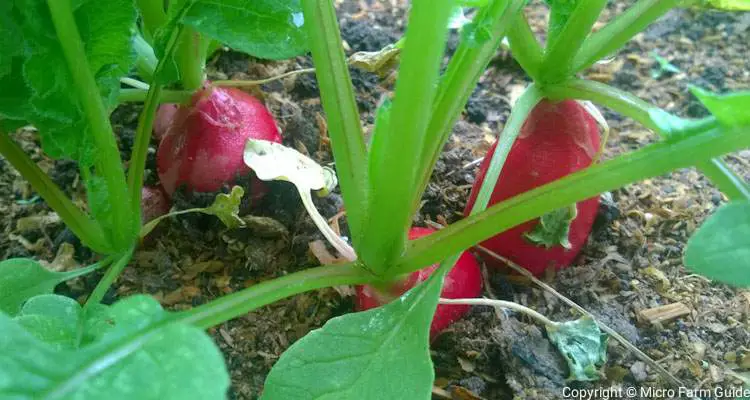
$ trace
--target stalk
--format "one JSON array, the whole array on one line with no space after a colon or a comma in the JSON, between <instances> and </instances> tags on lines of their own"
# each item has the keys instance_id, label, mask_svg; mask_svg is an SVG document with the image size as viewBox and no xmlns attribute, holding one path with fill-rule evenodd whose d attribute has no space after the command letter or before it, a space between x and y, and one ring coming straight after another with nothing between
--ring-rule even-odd
<instances>
[{"instance_id":1,"label":"stalk","mask_svg":"<svg viewBox=\"0 0 750 400\"><path fill-rule=\"evenodd\" d=\"M144 107L139 117L135 140L131 154L129 174L128 177L128 185L133 213L139 217L138 220L140 223L141 207L141 192L143 185L143 177L147 155L156 109L162 97L162 85L158 78L167 64L166 60L170 60L177 46L183 27L182 25L178 25L172 32L165 49L165 55L157 65L154 75L156 78L147 92Z\"/></svg>"},{"instance_id":2,"label":"stalk","mask_svg":"<svg viewBox=\"0 0 750 400\"><path fill-rule=\"evenodd\" d=\"M409 27L404 43L395 94L386 127L377 127L373 136L369 162L369 173L372 193L368 219L362 242L357 250L363 262L374 271L381 272L389 268L392 261L402 253L406 240L406 234L411 222L412 201L417 188L415 181L419 178L417 164L427 137L427 129L436 93L440 62L443 58L448 29L447 24L451 12L452 0L414 0L409 15Z\"/></svg>"},{"instance_id":3,"label":"stalk","mask_svg":"<svg viewBox=\"0 0 750 400\"><path fill-rule=\"evenodd\" d=\"M77 90L77 94L93 136L98 151L98 155L95 166L106 182L108 197L116 230L104 233L110 236L114 250L121 250L131 245L136 236L136 223L141 218L135 218L130 207L124 173L114 134L96 82L90 70L85 51L72 11L70 0L47 0L55 30Z\"/></svg>"},{"instance_id":4,"label":"stalk","mask_svg":"<svg viewBox=\"0 0 750 400\"><path fill-rule=\"evenodd\" d=\"M176 319L180 322L187 323L205 329L245 314L256 309L293 295L321 288L341 285L364 284L375 280L378 278L356 264L349 264L325 266L308 269L257 284L238 292L225 296L193 309L178 313Z\"/></svg>"},{"instance_id":5,"label":"stalk","mask_svg":"<svg viewBox=\"0 0 750 400\"><path fill-rule=\"evenodd\" d=\"M131 259L133 254L133 248L124 253L112 264L86 301L84 308L90 307L91 304L99 304L107 292L114 282L120 275Z\"/></svg>"},{"instance_id":6,"label":"stalk","mask_svg":"<svg viewBox=\"0 0 750 400\"><path fill-rule=\"evenodd\" d=\"M525 0L513 0L508 3L502 0L492 0L474 19L476 26L487 26L492 35L490 39L480 45L466 41L462 41L451 59L442 81L435 99L435 103L428 127L426 132L431 138L424 143L421 159L419 177L419 188L415 193L412 209L412 214L416 212L421 196L429 182L430 176L439 157L440 151L447 141L471 93L500 45L505 33L524 5Z\"/></svg>"},{"instance_id":7,"label":"stalk","mask_svg":"<svg viewBox=\"0 0 750 400\"><path fill-rule=\"evenodd\" d=\"M587 39L573 61L573 73L577 72L589 67L599 60L604 58L621 48L628 41L637 34L645 30L645 28L664 14L669 10L679 5L681 0L639 0L626 11L607 24L604 28L593 34Z\"/></svg>"},{"instance_id":8,"label":"stalk","mask_svg":"<svg viewBox=\"0 0 750 400\"><path fill-rule=\"evenodd\" d=\"M163 6L165 1L159 0L135 0L135 1L140 13L146 33L152 38L158 28L162 26L167 22L167 18L165 10Z\"/></svg>"},{"instance_id":9,"label":"stalk","mask_svg":"<svg viewBox=\"0 0 750 400\"><path fill-rule=\"evenodd\" d=\"M570 98L582 100L588 100L603 105L635 120L657 133L666 140L670 140L669 132L665 132L654 117L658 108L629 93L599 82L584 80L573 80L545 88L545 93L551 98L558 100ZM750 200L750 186L719 158L696 162L696 166L703 173L731 200ZM700 124L694 129L701 129Z\"/></svg>"},{"instance_id":10,"label":"stalk","mask_svg":"<svg viewBox=\"0 0 750 400\"><path fill-rule=\"evenodd\" d=\"M179 46L176 55L176 60L183 89L188 90L197 90L202 86L204 81L205 49L202 44L205 39L200 34L190 27L183 26Z\"/></svg>"},{"instance_id":11,"label":"stalk","mask_svg":"<svg viewBox=\"0 0 750 400\"><path fill-rule=\"evenodd\" d=\"M567 21L563 29L556 38L548 38L547 51L541 69L541 80L547 83L560 81L571 75L573 59L580 50L582 44L591 31L593 25L607 4L607 0L580 1Z\"/></svg>"},{"instance_id":12,"label":"stalk","mask_svg":"<svg viewBox=\"0 0 750 400\"><path fill-rule=\"evenodd\" d=\"M176 103L180 104L188 102L194 93L190 91L170 90L162 90L160 92L159 98L156 100L157 104L172 103ZM148 96L148 90L138 89L120 89L118 96L118 102L121 104L131 102L145 102Z\"/></svg>"},{"instance_id":13,"label":"stalk","mask_svg":"<svg viewBox=\"0 0 750 400\"><path fill-rule=\"evenodd\" d=\"M541 46L535 37L523 12L522 11L508 31L507 35L513 57L521 66L527 74L535 81L539 80L540 69L543 59L543 51Z\"/></svg>"},{"instance_id":14,"label":"stalk","mask_svg":"<svg viewBox=\"0 0 750 400\"><path fill-rule=\"evenodd\" d=\"M5 132L0 132L0 154L31 184L34 189L61 218L69 229L88 247L99 253L107 254L112 252L112 246L107 241L99 224L76 207L60 188L41 170Z\"/></svg>"},{"instance_id":15,"label":"stalk","mask_svg":"<svg viewBox=\"0 0 750 400\"><path fill-rule=\"evenodd\" d=\"M345 56L341 43L341 38L335 10L332 0L302 0L305 23L320 90L322 104L326 114L332 150L337 167L337 172L344 201L347 206L347 215L354 245L358 249L362 238L366 215L369 207L367 165L367 153L357 105Z\"/></svg>"}]
</instances>

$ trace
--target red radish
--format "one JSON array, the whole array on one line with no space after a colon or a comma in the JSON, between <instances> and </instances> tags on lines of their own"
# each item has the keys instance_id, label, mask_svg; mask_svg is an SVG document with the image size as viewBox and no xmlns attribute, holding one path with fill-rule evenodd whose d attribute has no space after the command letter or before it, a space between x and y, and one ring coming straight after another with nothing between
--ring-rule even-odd
<instances>
[{"instance_id":1,"label":"red radish","mask_svg":"<svg viewBox=\"0 0 750 400\"><path fill-rule=\"evenodd\" d=\"M169 200L161 187L155 186L144 186L142 189L142 198L141 202L142 212L142 223L146 223L169 212L171 206Z\"/></svg>"},{"instance_id":2,"label":"red radish","mask_svg":"<svg viewBox=\"0 0 750 400\"><path fill-rule=\"evenodd\" d=\"M556 180L589 166L598 150L600 143L598 126L594 118L577 102L570 100L554 103L544 99L530 113L509 153L496 185L489 204L494 204ZM570 265L585 243L590 232L598 210L599 198L595 197L576 203L577 214L570 224L567 238L570 244L567 249L561 245L565 239L564 234L550 242L536 244L529 241L528 234L536 229L540 219L532 220L505 231L485 241L482 245L526 268L538 277L549 267L559 269ZM474 203L491 160L488 155L482 163L465 212L467 216ZM494 151L496 144L489 150L489 156Z\"/></svg>"},{"instance_id":3,"label":"red radish","mask_svg":"<svg viewBox=\"0 0 750 400\"><path fill-rule=\"evenodd\" d=\"M441 294L442 298L477 298L481 293L482 280L479 266L473 255L468 252L462 253L453 269L446 276ZM358 310L362 311L380 306L393 300L421 282L425 281L435 270L440 264L435 264L412 273L404 280L395 284L390 288L388 293L383 293L370 285L356 286L357 299L356 304ZM441 305L437 307L430 329L430 335L433 339L441 332L454 322L464 316L471 307L467 305ZM411 240L431 234L435 230L427 228L414 227L409 230L409 239Z\"/></svg>"},{"instance_id":4,"label":"red radish","mask_svg":"<svg viewBox=\"0 0 750 400\"><path fill-rule=\"evenodd\" d=\"M184 184L189 191L212 192L219 190L223 184L233 181L236 175L249 173L250 169L243 163L243 153L247 139L251 138L272 141L280 143L282 139L273 117L258 99L238 89L207 86L195 94L191 100L191 104L179 107L160 144L157 153L157 168L161 182L167 194L171 196L178 187Z\"/></svg>"},{"instance_id":5,"label":"red radish","mask_svg":"<svg viewBox=\"0 0 750 400\"><path fill-rule=\"evenodd\" d=\"M157 140L161 140L164 136L172 123L179 108L179 104L170 103L166 103L159 106L156 113L153 125L153 135Z\"/></svg>"}]
</instances>

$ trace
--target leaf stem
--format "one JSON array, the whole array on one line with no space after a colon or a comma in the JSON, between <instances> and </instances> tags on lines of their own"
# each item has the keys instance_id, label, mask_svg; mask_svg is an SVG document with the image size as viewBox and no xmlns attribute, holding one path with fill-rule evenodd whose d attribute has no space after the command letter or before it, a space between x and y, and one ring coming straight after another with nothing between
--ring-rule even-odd
<instances>
[{"instance_id":1,"label":"leaf stem","mask_svg":"<svg viewBox=\"0 0 750 400\"><path fill-rule=\"evenodd\" d=\"M500 232L556 209L639 180L665 173L674 169L690 166L697 159L707 159L750 146L750 126L726 128L712 123L707 128L695 133L678 137L673 141L657 143L631 153L575 173L559 180L524 193L490 207L485 212L468 217L438 232L411 242L404 255L393 268L393 272L406 273L431 264L480 242Z\"/></svg>"},{"instance_id":2,"label":"leaf stem","mask_svg":"<svg viewBox=\"0 0 750 400\"><path fill-rule=\"evenodd\" d=\"M451 13L452 0L413 0L409 14L408 29L401 55L401 60L394 96L386 129L376 129L372 139L369 162L371 201L363 241L357 249L358 255L368 267L377 272L382 272L389 268L396 257L400 255L406 242L406 234L411 222L413 197L418 186L413 183L420 178L417 164L413 160L419 160L428 135L427 130L437 91L440 64L443 57L448 30L447 23Z\"/></svg>"},{"instance_id":3,"label":"leaf stem","mask_svg":"<svg viewBox=\"0 0 750 400\"><path fill-rule=\"evenodd\" d=\"M570 98L581 100L587 100L601 104L635 120L657 133L663 138L669 139L669 132L664 132L657 122L654 117L659 109L634 95L602 83L585 80L572 80L557 85L553 85L545 88L545 93L551 98L558 100ZM750 186L720 159L716 159L697 161L696 166L731 200L750 200Z\"/></svg>"},{"instance_id":4,"label":"leaf stem","mask_svg":"<svg viewBox=\"0 0 750 400\"><path fill-rule=\"evenodd\" d=\"M80 101L96 145L98 154L95 164L98 171L104 179L107 189L107 196L112 211L111 214L116 228L114 232L103 232L111 237L111 241L115 251L119 251L130 246L134 242L136 231L135 220L130 207L124 171L113 131L97 85L88 63L84 47L80 37L71 6L70 0L47 0L54 26L74 83L77 88L76 92Z\"/></svg>"},{"instance_id":5,"label":"leaf stem","mask_svg":"<svg viewBox=\"0 0 750 400\"><path fill-rule=\"evenodd\" d=\"M293 70L274 76L267 78L256 80L222 80L212 81L212 85L218 86L235 87L252 87L257 86L278 80L292 76L308 73L314 73L316 68L305 68L303 69Z\"/></svg>"},{"instance_id":6,"label":"leaf stem","mask_svg":"<svg viewBox=\"0 0 750 400\"><path fill-rule=\"evenodd\" d=\"M542 48L534 34L523 11L521 12L507 32L507 36L513 57L521 66L527 74L535 81L539 80L540 69L543 59L543 52Z\"/></svg>"},{"instance_id":7,"label":"leaf stem","mask_svg":"<svg viewBox=\"0 0 750 400\"><path fill-rule=\"evenodd\" d=\"M565 79L573 74L573 59L580 50L582 44L591 31L592 27L606 5L608 0L591 0L589 1L579 1L559 35L554 38L548 38L547 49L541 68L540 78L544 83L556 82Z\"/></svg>"},{"instance_id":8,"label":"leaf stem","mask_svg":"<svg viewBox=\"0 0 750 400\"><path fill-rule=\"evenodd\" d=\"M90 273L107 266L113 261L115 257L114 255L110 255L94 264L81 268L66 272L61 275L59 282L63 282L72 279L89 274Z\"/></svg>"},{"instance_id":9,"label":"leaf stem","mask_svg":"<svg viewBox=\"0 0 750 400\"><path fill-rule=\"evenodd\" d=\"M194 93L190 91L166 90L160 90L160 95L157 101L158 104L173 103L183 104L188 102ZM139 102L145 102L148 96L148 90L138 89L120 89L120 92L118 96L118 103Z\"/></svg>"},{"instance_id":10,"label":"leaf stem","mask_svg":"<svg viewBox=\"0 0 750 400\"><path fill-rule=\"evenodd\" d=\"M644 30L649 25L672 8L677 7L681 0L639 0L626 11L607 24L604 28L593 34L586 40L573 61L573 73L577 72L589 67L599 60L616 51L634 36Z\"/></svg>"},{"instance_id":11,"label":"leaf stem","mask_svg":"<svg viewBox=\"0 0 750 400\"><path fill-rule=\"evenodd\" d=\"M474 19L474 23L478 26L488 26L492 39L480 44L471 43L465 40L460 43L447 68L435 99L435 103L426 134L432 136L430 140L425 141L421 157L419 177L419 187L414 196L412 213L416 212L421 197L429 182L430 176L439 157L440 151L447 141L457 120L474 88L497 50L511 22L516 19L525 2L524 0L513 0L508 3L502 0L492 0Z\"/></svg>"},{"instance_id":12,"label":"leaf stem","mask_svg":"<svg viewBox=\"0 0 750 400\"><path fill-rule=\"evenodd\" d=\"M205 49L202 44L205 39L191 27L183 26L178 49L176 55L176 60L183 89L188 90L197 90L204 84Z\"/></svg>"},{"instance_id":13,"label":"leaf stem","mask_svg":"<svg viewBox=\"0 0 750 400\"><path fill-rule=\"evenodd\" d=\"M107 292L114 282L120 275L131 259L132 257L134 248L132 248L126 252L119 255L89 296L86 301L84 308L85 309L91 306L91 304L99 304Z\"/></svg>"},{"instance_id":14,"label":"leaf stem","mask_svg":"<svg viewBox=\"0 0 750 400\"><path fill-rule=\"evenodd\" d=\"M132 150L129 165L129 172L127 184L130 192L130 201L134 215L138 216L137 221L141 221L141 192L143 185L143 177L149 144L151 136L157 106L162 98L162 86L159 77L167 64L164 60L169 60L177 47L179 37L182 30L182 25L178 24L171 33L165 49L165 55L158 63L154 73L155 79L151 84L146 96L144 107L139 117L135 140Z\"/></svg>"},{"instance_id":15,"label":"leaf stem","mask_svg":"<svg viewBox=\"0 0 750 400\"><path fill-rule=\"evenodd\" d=\"M139 34L136 34L133 43L133 48L136 53L137 58L136 61L136 67L141 78L147 81L152 81L155 69L158 62L153 49L149 43Z\"/></svg>"},{"instance_id":16,"label":"leaf stem","mask_svg":"<svg viewBox=\"0 0 750 400\"><path fill-rule=\"evenodd\" d=\"M327 119L332 150L337 167L337 172L344 201L347 207L348 220L355 248L359 248L369 204L368 194L367 153L357 105L347 63L341 43L341 38L335 10L332 0L302 0L303 12L317 79L320 89L320 96Z\"/></svg>"},{"instance_id":17,"label":"leaf stem","mask_svg":"<svg viewBox=\"0 0 750 400\"><path fill-rule=\"evenodd\" d=\"M98 223L76 207L60 188L43 172L5 132L0 132L0 154L31 184L34 189L59 216L77 237L87 246L97 252L106 254L112 252L112 247L107 241Z\"/></svg>"},{"instance_id":18,"label":"leaf stem","mask_svg":"<svg viewBox=\"0 0 750 400\"><path fill-rule=\"evenodd\" d=\"M489 166L483 178L483 182L471 211L471 215L485 210L487 206L508 155L513 144L518 136L527 117L534 108L542 99L542 95L533 82L519 98L517 102L513 107L511 113L505 126L498 139L498 142L494 152Z\"/></svg>"},{"instance_id":19,"label":"leaf stem","mask_svg":"<svg viewBox=\"0 0 750 400\"><path fill-rule=\"evenodd\" d=\"M508 309L524 314L536 320L546 326L558 326L557 322L551 320L542 314L530 308L514 302L482 298L449 299L445 298L441 298L438 304L457 305L475 305L496 307Z\"/></svg>"},{"instance_id":20,"label":"leaf stem","mask_svg":"<svg viewBox=\"0 0 750 400\"><path fill-rule=\"evenodd\" d=\"M181 322L189 323L204 329L214 326L231 319L238 317L258 308L290 296L304 292L322 288L341 285L362 284L377 280L376 276L368 272L357 264L351 263L339 265L325 266L308 269L257 284L238 292L220 298L193 309L178 313L176 318Z\"/></svg>"}]
</instances>

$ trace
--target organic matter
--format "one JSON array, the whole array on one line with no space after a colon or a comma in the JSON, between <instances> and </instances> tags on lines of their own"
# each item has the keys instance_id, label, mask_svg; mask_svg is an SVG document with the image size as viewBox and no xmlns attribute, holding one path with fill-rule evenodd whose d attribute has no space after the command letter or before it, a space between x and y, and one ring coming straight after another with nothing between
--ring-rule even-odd
<instances>
[{"instance_id":1,"label":"organic matter","mask_svg":"<svg viewBox=\"0 0 750 400\"><path fill-rule=\"evenodd\" d=\"M169 212L171 206L169 200L161 187L157 186L144 186L142 189L142 198L141 202L142 216L142 222L144 223L148 222Z\"/></svg>"},{"instance_id":2,"label":"organic matter","mask_svg":"<svg viewBox=\"0 0 750 400\"><path fill-rule=\"evenodd\" d=\"M482 283L481 274L478 263L473 255L468 252L463 252L454 266L446 276L441 293L442 298L473 298L481 295ZM356 290L357 296L357 310L362 311L381 306L391 301L425 280L438 268L439 264L435 264L409 274L405 279L390 286L385 293L375 287L368 285L357 286ZM434 338L451 324L465 315L471 307L467 305L438 305L430 327L430 337ZM414 227L409 230L409 239L413 240L431 234L435 230L428 228Z\"/></svg>"},{"instance_id":3,"label":"organic matter","mask_svg":"<svg viewBox=\"0 0 750 400\"><path fill-rule=\"evenodd\" d=\"M249 169L243 162L243 152L247 139L261 139L280 143L282 138L271 114L258 99L238 89L215 87L210 85L194 94L189 105L180 106L160 143L157 154L157 166L160 179L166 193L170 196L180 185L185 185L189 191L212 192L233 181L236 175L249 173Z\"/></svg>"},{"instance_id":4,"label":"organic matter","mask_svg":"<svg viewBox=\"0 0 750 400\"><path fill-rule=\"evenodd\" d=\"M591 165L600 145L599 130L595 119L577 101L567 100L555 103L543 99L530 113L509 153L490 200L491 205L561 178ZM597 214L599 198L595 197L576 203L574 213L567 209L558 211L513 227L483 242L483 246L521 265L536 275L540 275L548 268L560 269L571 264L585 243ZM465 213L469 212L481 186L495 148L496 144L489 151L478 172Z\"/></svg>"}]
</instances>

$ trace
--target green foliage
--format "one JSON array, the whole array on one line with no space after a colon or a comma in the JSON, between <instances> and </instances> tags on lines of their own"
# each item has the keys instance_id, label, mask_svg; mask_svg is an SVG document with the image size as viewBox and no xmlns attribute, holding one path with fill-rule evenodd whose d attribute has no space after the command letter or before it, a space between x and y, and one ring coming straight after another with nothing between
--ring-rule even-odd
<instances>
[{"instance_id":1,"label":"green foliage","mask_svg":"<svg viewBox=\"0 0 750 400\"><path fill-rule=\"evenodd\" d=\"M434 374L429 352L429 328L439 297L446 268L434 273L427 281L387 305L368 311L346 315L329 320L323 327L310 333L292 345L281 357L268 375L262 399L314 399L327 398L360 400L375 399L428 399Z\"/></svg>"},{"instance_id":2,"label":"green foliage","mask_svg":"<svg viewBox=\"0 0 750 400\"><path fill-rule=\"evenodd\" d=\"M34 297L28 300L14 319L21 326L38 339L51 345L57 349L72 349L77 347L78 341L79 322L82 318L82 308L75 300L67 297L51 294L46 294Z\"/></svg>"},{"instance_id":3,"label":"green foliage","mask_svg":"<svg viewBox=\"0 0 750 400\"><path fill-rule=\"evenodd\" d=\"M684 263L690 270L713 279L733 286L744 287L750 287L750 248L747 243L750 236L750 202L732 202L721 207L701 226L688 242L684 257Z\"/></svg>"},{"instance_id":4,"label":"green foliage","mask_svg":"<svg viewBox=\"0 0 750 400\"><path fill-rule=\"evenodd\" d=\"M91 272L102 265L96 265L64 273L49 271L36 261L24 257L0 261L0 312L13 315L18 313L24 302L33 297L38 295L51 293L56 285L64 281Z\"/></svg>"},{"instance_id":5,"label":"green foliage","mask_svg":"<svg viewBox=\"0 0 750 400\"><path fill-rule=\"evenodd\" d=\"M575 204L561 208L543 215L533 230L524 234L525 238L536 245L548 248L559 246L569 249L571 245L569 241L569 235L571 223L577 217L577 208Z\"/></svg>"},{"instance_id":6,"label":"green foliage","mask_svg":"<svg viewBox=\"0 0 750 400\"><path fill-rule=\"evenodd\" d=\"M578 4L580 0L544 0L550 8L550 12L548 26L548 31L547 35L548 39L547 48L550 48L552 43L556 40L564 28L568 20Z\"/></svg>"},{"instance_id":7,"label":"green foliage","mask_svg":"<svg viewBox=\"0 0 750 400\"><path fill-rule=\"evenodd\" d=\"M750 91L736 92L722 95L709 92L694 86L689 89L709 110L723 125L732 126L750 125L750 95Z\"/></svg>"},{"instance_id":8,"label":"green foliage","mask_svg":"<svg viewBox=\"0 0 750 400\"><path fill-rule=\"evenodd\" d=\"M289 58L302 54L308 49L305 31L302 27L304 20L299 0L197 0L182 18L182 22L205 35L225 43L230 47L259 58L276 60Z\"/></svg>"},{"instance_id":9,"label":"green foliage","mask_svg":"<svg viewBox=\"0 0 750 400\"><path fill-rule=\"evenodd\" d=\"M205 333L194 327L174 322L152 297L135 296L112 305L110 315L117 325L105 333L98 341L74 350L51 345L38 339L39 330L32 334L20 323L0 313L0 355L0 393L13 395L12 399L52 398L73 399L183 399L187 398L224 399L229 380L220 352ZM58 323L75 323L77 312L72 304L51 297L40 300L53 308L56 312L38 311L50 315L57 315ZM73 314L61 318L60 312ZM47 329L36 325L36 329ZM68 332L74 330L67 325Z\"/></svg>"},{"instance_id":10,"label":"green foliage","mask_svg":"<svg viewBox=\"0 0 750 400\"><path fill-rule=\"evenodd\" d=\"M87 165L93 164L96 154L90 129L84 117L81 105L54 28L46 2L41 0L15 0L15 2L4 2L3 19L0 36L5 36L15 43L8 54L0 56L0 65L4 66L0 78L11 85L8 91L6 85L0 98L0 114L15 119L29 121L39 129L45 153L55 158L69 158ZM102 2L91 0L82 0L75 3L75 18L84 43L90 70L95 77L105 104L112 108L116 103L116 98L119 88L119 78L127 73L134 59L131 50L131 43L136 15L130 0L117 0ZM22 53L17 51L19 44L26 50Z\"/></svg>"},{"instance_id":11,"label":"green foliage","mask_svg":"<svg viewBox=\"0 0 750 400\"><path fill-rule=\"evenodd\" d=\"M723 10L746 11L750 11L750 0L703 0L703 6Z\"/></svg>"},{"instance_id":12,"label":"green foliage","mask_svg":"<svg viewBox=\"0 0 750 400\"><path fill-rule=\"evenodd\" d=\"M601 332L595 321L589 317L583 317L577 320L560 323L546 327L549 338L566 360L570 374L567 380L580 381L593 381L601 378L598 369L606 363L607 355L607 346L608 336Z\"/></svg>"}]
</instances>

